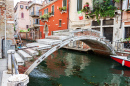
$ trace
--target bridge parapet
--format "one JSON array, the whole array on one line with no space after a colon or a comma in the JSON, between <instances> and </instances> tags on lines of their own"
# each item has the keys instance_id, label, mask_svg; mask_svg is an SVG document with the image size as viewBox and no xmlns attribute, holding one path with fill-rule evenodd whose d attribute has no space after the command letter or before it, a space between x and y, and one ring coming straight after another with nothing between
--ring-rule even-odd
<instances>
[{"instance_id":1,"label":"bridge parapet","mask_svg":"<svg viewBox=\"0 0 130 86\"><path fill-rule=\"evenodd\" d=\"M100 37L100 32L95 30L87 29L81 29L79 30L71 31L70 33L74 34L72 35L75 36L87 36Z\"/></svg>"}]
</instances>

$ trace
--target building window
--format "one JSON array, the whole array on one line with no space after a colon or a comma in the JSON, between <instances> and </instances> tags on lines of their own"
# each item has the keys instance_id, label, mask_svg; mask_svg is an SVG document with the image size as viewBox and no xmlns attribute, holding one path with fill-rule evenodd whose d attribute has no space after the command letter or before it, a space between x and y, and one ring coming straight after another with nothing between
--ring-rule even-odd
<instances>
[{"instance_id":1,"label":"building window","mask_svg":"<svg viewBox=\"0 0 130 86\"><path fill-rule=\"evenodd\" d=\"M26 6L27 11L28 10L28 6Z\"/></svg>"},{"instance_id":2,"label":"building window","mask_svg":"<svg viewBox=\"0 0 130 86\"><path fill-rule=\"evenodd\" d=\"M52 7L52 15L54 15L54 4Z\"/></svg>"},{"instance_id":3,"label":"building window","mask_svg":"<svg viewBox=\"0 0 130 86\"><path fill-rule=\"evenodd\" d=\"M21 18L24 18L24 13L21 13Z\"/></svg>"},{"instance_id":4,"label":"building window","mask_svg":"<svg viewBox=\"0 0 130 86\"><path fill-rule=\"evenodd\" d=\"M63 0L63 6L67 6L67 0Z\"/></svg>"},{"instance_id":5,"label":"building window","mask_svg":"<svg viewBox=\"0 0 130 86\"><path fill-rule=\"evenodd\" d=\"M130 9L130 0L128 0L128 7L126 8Z\"/></svg>"},{"instance_id":6,"label":"building window","mask_svg":"<svg viewBox=\"0 0 130 86\"><path fill-rule=\"evenodd\" d=\"M20 5L20 8L23 9L23 5Z\"/></svg>"},{"instance_id":7,"label":"building window","mask_svg":"<svg viewBox=\"0 0 130 86\"><path fill-rule=\"evenodd\" d=\"M82 0L77 0L77 11L81 11L82 7Z\"/></svg>"},{"instance_id":8,"label":"building window","mask_svg":"<svg viewBox=\"0 0 130 86\"><path fill-rule=\"evenodd\" d=\"M113 25L114 23L114 19L109 19L111 20L103 20L103 25Z\"/></svg>"},{"instance_id":9,"label":"building window","mask_svg":"<svg viewBox=\"0 0 130 86\"><path fill-rule=\"evenodd\" d=\"M39 24L39 19L35 19L35 24Z\"/></svg>"},{"instance_id":10,"label":"building window","mask_svg":"<svg viewBox=\"0 0 130 86\"><path fill-rule=\"evenodd\" d=\"M44 10L44 14L48 14L48 8Z\"/></svg>"},{"instance_id":11,"label":"building window","mask_svg":"<svg viewBox=\"0 0 130 86\"><path fill-rule=\"evenodd\" d=\"M59 27L61 27L62 21L63 20L59 20Z\"/></svg>"},{"instance_id":12,"label":"building window","mask_svg":"<svg viewBox=\"0 0 130 86\"><path fill-rule=\"evenodd\" d=\"M99 4L103 4L104 2L104 0L93 0L93 5L95 8L100 6L99 5ZM109 6L110 5L114 6L115 4L114 0L110 0Z\"/></svg>"},{"instance_id":13,"label":"building window","mask_svg":"<svg viewBox=\"0 0 130 86\"><path fill-rule=\"evenodd\" d=\"M29 27L29 25L26 25L27 30Z\"/></svg>"},{"instance_id":14,"label":"building window","mask_svg":"<svg viewBox=\"0 0 130 86\"><path fill-rule=\"evenodd\" d=\"M92 21L92 26L100 26L100 20L99 23L97 21Z\"/></svg>"}]
</instances>

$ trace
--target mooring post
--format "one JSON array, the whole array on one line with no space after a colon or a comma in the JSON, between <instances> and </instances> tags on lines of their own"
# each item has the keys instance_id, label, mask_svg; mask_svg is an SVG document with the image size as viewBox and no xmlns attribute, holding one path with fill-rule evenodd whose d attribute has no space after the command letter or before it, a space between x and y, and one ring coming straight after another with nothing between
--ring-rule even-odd
<instances>
[{"instance_id":1,"label":"mooring post","mask_svg":"<svg viewBox=\"0 0 130 86\"><path fill-rule=\"evenodd\" d=\"M15 52L15 50L9 50L7 51L8 55L8 59L7 63L8 61L7 65L8 63L7 69L8 67L8 73L11 74L12 74L12 65L11 58L11 54L14 54Z\"/></svg>"},{"instance_id":2,"label":"mooring post","mask_svg":"<svg viewBox=\"0 0 130 86\"><path fill-rule=\"evenodd\" d=\"M14 75L8 78L7 86L27 86L28 82L29 84L29 79L28 75L22 74L18 74Z\"/></svg>"}]
</instances>

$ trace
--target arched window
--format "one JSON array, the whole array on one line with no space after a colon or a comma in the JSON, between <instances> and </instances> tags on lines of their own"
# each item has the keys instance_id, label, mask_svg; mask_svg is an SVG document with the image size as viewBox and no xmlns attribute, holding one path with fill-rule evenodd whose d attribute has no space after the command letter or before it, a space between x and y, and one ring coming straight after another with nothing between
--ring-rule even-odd
<instances>
[{"instance_id":1,"label":"arched window","mask_svg":"<svg viewBox=\"0 0 130 86\"><path fill-rule=\"evenodd\" d=\"M24 13L21 13L21 18L24 18Z\"/></svg>"}]
</instances>

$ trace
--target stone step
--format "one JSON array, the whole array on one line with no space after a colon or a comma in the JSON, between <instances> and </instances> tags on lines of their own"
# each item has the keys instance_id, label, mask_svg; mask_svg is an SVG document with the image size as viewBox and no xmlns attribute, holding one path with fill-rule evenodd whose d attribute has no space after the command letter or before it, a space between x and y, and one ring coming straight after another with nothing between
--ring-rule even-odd
<instances>
[{"instance_id":1,"label":"stone step","mask_svg":"<svg viewBox=\"0 0 130 86\"><path fill-rule=\"evenodd\" d=\"M38 39L37 42L41 44L50 45L54 45L58 44L62 42L61 40L57 40L49 39Z\"/></svg>"},{"instance_id":2,"label":"stone step","mask_svg":"<svg viewBox=\"0 0 130 86\"><path fill-rule=\"evenodd\" d=\"M17 53L14 54L14 55L16 62L17 65L24 65L24 61L21 56Z\"/></svg>"},{"instance_id":3,"label":"stone step","mask_svg":"<svg viewBox=\"0 0 130 86\"><path fill-rule=\"evenodd\" d=\"M54 35L50 36L47 36L46 39L52 39L55 40L53 39L58 40L62 40L62 41L70 38L70 36L59 36Z\"/></svg>"},{"instance_id":4,"label":"stone step","mask_svg":"<svg viewBox=\"0 0 130 86\"><path fill-rule=\"evenodd\" d=\"M28 47L34 47L33 49L36 50L48 49L51 48L51 45L47 45L35 42L36 43L29 43L25 45ZM36 47L34 46L38 46Z\"/></svg>"},{"instance_id":5,"label":"stone step","mask_svg":"<svg viewBox=\"0 0 130 86\"><path fill-rule=\"evenodd\" d=\"M24 49L25 53L26 52L32 56L34 56L38 55L38 52L34 50L30 49Z\"/></svg>"},{"instance_id":6,"label":"stone step","mask_svg":"<svg viewBox=\"0 0 130 86\"><path fill-rule=\"evenodd\" d=\"M32 56L22 50L19 50L17 51L20 56L23 56L21 57L25 60L23 61L28 61L32 59Z\"/></svg>"}]
</instances>

